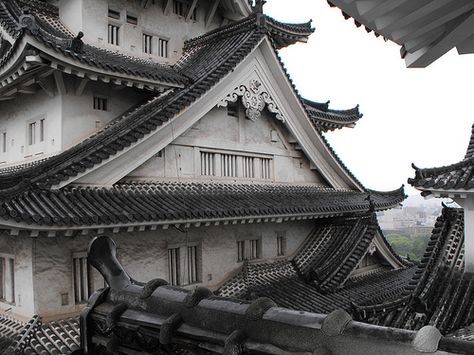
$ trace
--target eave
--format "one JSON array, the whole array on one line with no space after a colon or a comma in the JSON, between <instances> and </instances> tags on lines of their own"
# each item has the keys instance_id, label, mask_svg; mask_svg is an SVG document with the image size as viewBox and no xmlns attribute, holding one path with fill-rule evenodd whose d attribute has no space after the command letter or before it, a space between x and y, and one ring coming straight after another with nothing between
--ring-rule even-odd
<instances>
[{"instance_id":1,"label":"eave","mask_svg":"<svg viewBox=\"0 0 474 355\"><path fill-rule=\"evenodd\" d=\"M329 5L338 7L346 19L353 18L357 27L364 25L367 32L374 32L376 36L382 36L393 41L401 46L401 57L405 60L407 67L414 68L428 66L453 48L457 48L459 54L474 53L474 3L470 0L422 1L395 0L373 1L338 0L328 0Z\"/></svg>"}]
</instances>

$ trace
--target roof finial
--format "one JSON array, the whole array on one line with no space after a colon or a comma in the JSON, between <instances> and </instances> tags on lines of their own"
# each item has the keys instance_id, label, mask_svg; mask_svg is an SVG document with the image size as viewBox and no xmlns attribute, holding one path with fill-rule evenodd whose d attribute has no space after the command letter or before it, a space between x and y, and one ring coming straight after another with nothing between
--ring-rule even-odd
<instances>
[{"instance_id":1,"label":"roof finial","mask_svg":"<svg viewBox=\"0 0 474 355\"><path fill-rule=\"evenodd\" d=\"M266 1L267 0L256 0L255 3L255 4L252 9L253 11L253 13L259 14L263 14L263 6L265 5Z\"/></svg>"},{"instance_id":2,"label":"roof finial","mask_svg":"<svg viewBox=\"0 0 474 355\"><path fill-rule=\"evenodd\" d=\"M70 48L72 52L77 53L81 53L83 48L84 43L83 43L82 39L84 36L84 34L81 30L76 37L71 41L71 46Z\"/></svg>"},{"instance_id":3,"label":"roof finial","mask_svg":"<svg viewBox=\"0 0 474 355\"><path fill-rule=\"evenodd\" d=\"M375 204L372 198L371 193L368 193L367 197L365 199L369 204L369 208L368 212L370 213L374 213L375 211Z\"/></svg>"}]
</instances>

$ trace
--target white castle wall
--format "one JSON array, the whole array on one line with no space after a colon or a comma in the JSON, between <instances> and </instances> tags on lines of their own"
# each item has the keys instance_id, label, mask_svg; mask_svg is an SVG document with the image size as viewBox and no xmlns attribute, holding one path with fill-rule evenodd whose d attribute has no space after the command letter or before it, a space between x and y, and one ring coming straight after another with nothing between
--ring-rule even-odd
<instances>
[{"instance_id":1,"label":"white castle wall","mask_svg":"<svg viewBox=\"0 0 474 355\"><path fill-rule=\"evenodd\" d=\"M172 8L168 16L163 13L163 0L154 2L145 9L140 5L141 1L113 0L59 0L60 18L74 33L85 32L84 41L97 46L130 54L163 62L175 62L180 56L182 52L182 47L185 40L198 36L208 31L218 27L222 19L216 14L213 22L206 28L206 17L208 10L212 3L207 1L199 1L197 9L197 21L186 20L173 13ZM161 58L156 55L144 54L142 50L142 32L169 40L169 58ZM119 46L108 44L108 22L120 24L120 42ZM112 22L107 16L109 7L115 11L121 12L121 20ZM126 23L126 12L138 18L138 26Z\"/></svg>"},{"instance_id":2,"label":"white castle wall","mask_svg":"<svg viewBox=\"0 0 474 355\"><path fill-rule=\"evenodd\" d=\"M278 259L276 241L277 233L284 234L286 238L286 255L292 255L309 234L314 225L314 221L300 221L296 222L234 225L190 228L186 234L173 228L166 230L110 234L118 246L118 257L132 278L145 282L155 278L168 279L168 248L198 242L202 251L202 283L186 286L192 288L200 285L213 288L218 287L224 280L241 267L242 263L237 261L237 240L261 239L262 251L261 260ZM13 312L17 312L27 317L36 313L48 320L76 313L84 306L74 304L72 259L74 253L85 252L93 235L70 237L11 237L3 235L0 239L0 249L12 252L16 259L15 282L17 286L17 298L21 295L21 306L14 307ZM94 276L95 288L103 287L103 279L95 271ZM69 304L61 306L63 293L68 293ZM0 307L12 307L10 305L0 302Z\"/></svg>"}]
</instances>

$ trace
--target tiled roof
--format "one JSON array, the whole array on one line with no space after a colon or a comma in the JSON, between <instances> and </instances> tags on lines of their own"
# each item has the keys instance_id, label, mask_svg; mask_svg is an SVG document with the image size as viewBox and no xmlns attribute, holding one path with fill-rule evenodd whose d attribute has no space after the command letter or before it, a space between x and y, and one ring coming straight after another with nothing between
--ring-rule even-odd
<instances>
[{"instance_id":1,"label":"tiled roof","mask_svg":"<svg viewBox=\"0 0 474 355\"><path fill-rule=\"evenodd\" d=\"M4 314L0 314L0 353L4 354L8 348L10 348L26 324L14 318Z\"/></svg>"},{"instance_id":2,"label":"tiled roof","mask_svg":"<svg viewBox=\"0 0 474 355\"><path fill-rule=\"evenodd\" d=\"M80 336L78 319L73 318L50 322L51 323L43 323L39 316L35 315L24 327L8 349L7 354L23 354L28 355L32 354L53 355L70 354L80 348Z\"/></svg>"},{"instance_id":3,"label":"tiled roof","mask_svg":"<svg viewBox=\"0 0 474 355\"><path fill-rule=\"evenodd\" d=\"M407 180L413 186L422 190L468 190L474 188L474 125L471 137L464 159L461 161L452 165L435 168L421 169L413 165L415 172L415 177Z\"/></svg>"},{"instance_id":4,"label":"tiled roof","mask_svg":"<svg viewBox=\"0 0 474 355\"><path fill-rule=\"evenodd\" d=\"M257 184L161 182L139 182L135 183L120 183L111 188L75 187L68 187L58 190L32 190L5 201L0 206L0 216L5 219L39 225L72 226L130 224L150 222L162 222L171 223L179 221L203 221L248 218L311 217L347 214L366 213L371 207L367 199L367 193L335 190L312 185ZM401 189L388 193L372 193L372 199L376 210L388 209L402 202L405 196Z\"/></svg>"},{"instance_id":5,"label":"tiled roof","mask_svg":"<svg viewBox=\"0 0 474 355\"><path fill-rule=\"evenodd\" d=\"M97 238L91 243L88 253L88 261L101 272L109 286L93 295L81 315L82 332L81 341L83 348L95 353L119 351L128 354L135 354L140 352L157 353L163 348L175 353L184 347L187 354L244 354L287 354L291 353L308 354L398 354L447 353L472 352L474 344L466 341L449 339L440 335L438 330L433 327L425 327L418 332L375 326L354 322L348 313L340 309L328 315L294 311L278 307L270 298L259 298L251 302L213 296L210 290L200 287L192 291L166 285L165 281L158 279L152 280L145 284L131 280L116 258L116 246L110 239L102 236Z\"/></svg>"},{"instance_id":6,"label":"tiled roof","mask_svg":"<svg viewBox=\"0 0 474 355\"><path fill-rule=\"evenodd\" d=\"M14 0L6 2L2 2L0 14L5 23L9 24L9 28L16 28L16 38L26 33L56 52L57 54L89 66L119 75L125 74L156 82L169 84L173 86L188 84L188 80L177 72L170 65L164 65L151 61L139 59L86 44L84 44L80 52L75 52L71 50L73 35L61 22L58 11L54 6L43 3L36 0L31 2Z\"/></svg>"},{"instance_id":7,"label":"tiled roof","mask_svg":"<svg viewBox=\"0 0 474 355\"><path fill-rule=\"evenodd\" d=\"M434 325L443 333L450 333L467 326L474 322L474 279L472 275L464 273L464 217L462 209L454 209L445 207L434 228L425 253L412 279L406 286L400 296L384 302L358 302L357 310L360 318L371 323L407 329L418 329L427 324Z\"/></svg>"},{"instance_id":8,"label":"tiled roof","mask_svg":"<svg viewBox=\"0 0 474 355\"><path fill-rule=\"evenodd\" d=\"M305 99L303 100L305 107L312 122L319 131L325 132L343 128L344 127L354 127L358 120L363 116L359 111L359 107L357 105L355 108L346 110L339 110L329 109L329 102L325 103L319 103Z\"/></svg>"},{"instance_id":9,"label":"tiled roof","mask_svg":"<svg viewBox=\"0 0 474 355\"><path fill-rule=\"evenodd\" d=\"M370 274L348 279L350 275L357 267L360 261L367 253L371 242L378 230L377 222L370 216L351 218L331 218L317 221L314 229L296 254L289 260L280 260L275 262L257 263L245 262L241 271L225 283L218 291L218 295L248 299L259 297L269 297L281 306L297 310L328 313L340 308L350 311L352 302L364 300L386 300L400 295L415 270L409 267L398 270L382 269L375 270Z\"/></svg>"}]
</instances>

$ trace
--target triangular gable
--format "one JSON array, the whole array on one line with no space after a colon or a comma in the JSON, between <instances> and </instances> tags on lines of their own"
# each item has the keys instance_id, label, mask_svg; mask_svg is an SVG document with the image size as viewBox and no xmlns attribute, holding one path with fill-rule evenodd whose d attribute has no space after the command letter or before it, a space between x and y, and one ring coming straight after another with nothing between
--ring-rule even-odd
<instances>
[{"instance_id":1,"label":"triangular gable","mask_svg":"<svg viewBox=\"0 0 474 355\"><path fill-rule=\"evenodd\" d=\"M334 188L362 189L360 185L347 171L337 159L320 134L309 121L303 106L283 70L268 39L264 39L256 50L249 55L223 80L218 83L189 107L180 113L173 119L125 150L113 156L95 168L65 182L63 186L73 182L96 185L112 185L140 166L164 148L190 128L216 106L223 106L227 102L244 95L248 96L253 85L258 85L258 89L250 99L248 108L250 116L257 118L260 109L266 108L274 114L276 119L281 120L310 160L312 164L330 184Z\"/></svg>"}]
</instances>

